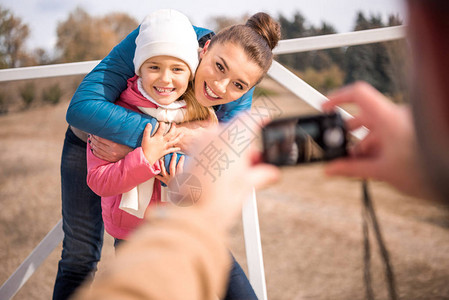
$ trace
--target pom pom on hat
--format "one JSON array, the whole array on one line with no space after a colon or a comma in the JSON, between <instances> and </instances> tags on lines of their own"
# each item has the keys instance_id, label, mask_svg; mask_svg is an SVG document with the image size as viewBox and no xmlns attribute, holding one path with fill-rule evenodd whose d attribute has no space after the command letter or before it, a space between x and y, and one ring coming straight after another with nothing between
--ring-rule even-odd
<instances>
[{"instance_id":1,"label":"pom pom on hat","mask_svg":"<svg viewBox=\"0 0 449 300\"><path fill-rule=\"evenodd\" d=\"M136 47L134 59L135 73L140 76L140 66L149 58L162 55L175 57L180 59L186 63L190 69L192 79L194 75L199 62L198 55L198 50L199 46L197 41L197 37L192 25L187 17L178 11L171 9L162 9L149 14L142 22L140 26L139 34L136 39Z\"/></svg>"}]
</instances>

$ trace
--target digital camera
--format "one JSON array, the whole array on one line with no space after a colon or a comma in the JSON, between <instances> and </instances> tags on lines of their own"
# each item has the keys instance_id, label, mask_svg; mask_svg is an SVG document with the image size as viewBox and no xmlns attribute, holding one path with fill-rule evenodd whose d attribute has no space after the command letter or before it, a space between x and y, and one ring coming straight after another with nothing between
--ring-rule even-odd
<instances>
[{"instance_id":1,"label":"digital camera","mask_svg":"<svg viewBox=\"0 0 449 300\"><path fill-rule=\"evenodd\" d=\"M337 158L347 156L347 152L348 136L344 121L339 113L330 113L286 118L273 120L262 129L263 157L264 162L280 166L296 165L298 164L331 160Z\"/></svg>"}]
</instances>

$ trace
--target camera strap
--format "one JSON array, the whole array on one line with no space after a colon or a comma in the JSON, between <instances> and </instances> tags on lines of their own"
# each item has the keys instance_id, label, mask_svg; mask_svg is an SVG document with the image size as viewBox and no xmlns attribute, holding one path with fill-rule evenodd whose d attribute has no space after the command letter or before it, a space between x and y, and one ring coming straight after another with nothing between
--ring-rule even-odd
<instances>
[{"instance_id":1,"label":"camera strap","mask_svg":"<svg viewBox=\"0 0 449 300\"><path fill-rule=\"evenodd\" d=\"M396 288L395 279L392 266L390 262L389 254L384 242L378 222L373 204L369 193L367 181L365 179L362 183L363 200L362 207L362 226L363 232L364 254L364 277L366 292L366 298L369 300L375 300L372 287L371 266L370 228L374 231L375 240L377 243L384 267L385 277L388 289L389 299L394 300L398 299Z\"/></svg>"}]
</instances>

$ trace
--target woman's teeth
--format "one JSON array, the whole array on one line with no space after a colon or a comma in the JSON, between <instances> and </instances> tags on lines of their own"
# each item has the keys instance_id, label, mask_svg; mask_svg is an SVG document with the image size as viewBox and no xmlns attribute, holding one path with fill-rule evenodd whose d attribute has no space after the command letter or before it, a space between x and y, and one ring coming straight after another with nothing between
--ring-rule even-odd
<instances>
[{"instance_id":1,"label":"woman's teeth","mask_svg":"<svg viewBox=\"0 0 449 300\"><path fill-rule=\"evenodd\" d=\"M216 99L221 98L213 92L208 86L209 85L205 84L205 88L207 95L211 97Z\"/></svg>"}]
</instances>

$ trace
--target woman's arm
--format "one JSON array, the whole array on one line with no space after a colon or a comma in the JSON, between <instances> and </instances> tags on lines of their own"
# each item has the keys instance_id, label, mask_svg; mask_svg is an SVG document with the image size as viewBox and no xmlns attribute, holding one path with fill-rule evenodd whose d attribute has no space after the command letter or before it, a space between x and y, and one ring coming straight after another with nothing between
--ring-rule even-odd
<instances>
[{"instance_id":1,"label":"woman's arm","mask_svg":"<svg viewBox=\"0 0 449 300\"><path fill-rule=\"evenodd\" d=\"M119 143L135 148L140 144L142 133L146 125L151 119L144 115L136 113L122 107L118 106L113 103L119 96L122 91L126 88L127 79L134 76L134 71L133 60L135 48L135 38L137 37L139 29L137 28L132 32L109 53L84 79L76 91L69 106L66 117L68 123L75 127L93 134L98 135Z\"/></svg>"},{"instance_id":2,"label":"woman's arm","mask_svg":"<svg viewBox=\"0 0 449 300\"><path fill-rule=\"evenodd\" d=\"M133 61L135 49L135 40L139 31L139 27L132 32L109 53L84 79L76 91L69 106L66 117L68 123L73 126L90 133L133 148L140 146L143 132L146 124L150 123L154 126L156 122L152 117L133 112L127 109L113 104L120 94L126 87L127 79L135 75ZM212 31L198 27L194 27L199 39Z\"/></svg>"},{"instance_id":3,"label":"woman's arm","mask_svg":"<svg viewBox=\"0 0 449 300\"><path fill-rule=\"evenodd\" d=\"M93 135L89 135L88 140L93 154L97 157L103 160L110 162L116 162L121 159L125 157L129 152L133 151L133 148L104 139L98 136Z\"/></svg>"}]
</instances>

